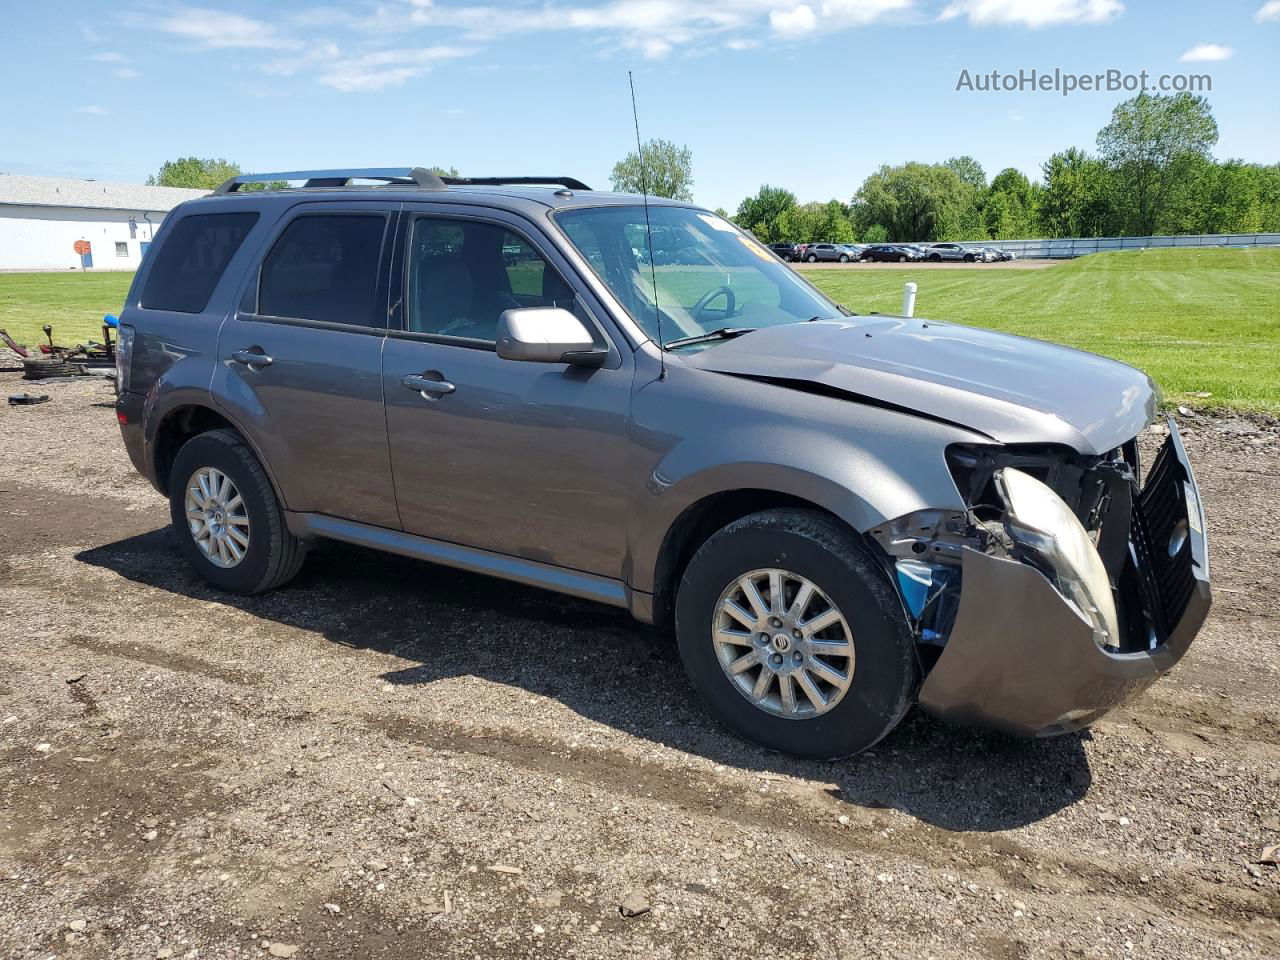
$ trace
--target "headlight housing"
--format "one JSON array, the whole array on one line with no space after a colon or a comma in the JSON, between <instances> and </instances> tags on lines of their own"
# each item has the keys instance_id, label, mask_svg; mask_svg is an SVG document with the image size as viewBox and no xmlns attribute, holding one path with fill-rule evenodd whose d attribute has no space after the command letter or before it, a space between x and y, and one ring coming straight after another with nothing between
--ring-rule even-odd
<instances>
[{"instance_id":1,"label":"headlight housing","mask_svg":"<svg viewBox=\"0 0 1280 960\"><path fill-rule=\"evenodd\" d=\"M1108 576L1100 556L1087 531L1067 504L1044 483L1017 469L1005 468L995 473L994 480L1007 508L1004 518L1004 528L1013 541L1026 552L1062 595L1093 628L1095 642L1102 648L1117 648L1119 641L1118 618Z\"/></svg>"}]
</instances>

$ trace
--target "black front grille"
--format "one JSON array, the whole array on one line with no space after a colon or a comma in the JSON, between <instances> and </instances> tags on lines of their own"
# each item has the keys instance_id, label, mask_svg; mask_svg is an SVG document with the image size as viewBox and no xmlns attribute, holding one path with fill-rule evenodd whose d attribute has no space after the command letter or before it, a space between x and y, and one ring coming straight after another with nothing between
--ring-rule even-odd
<instances>
[{"instance_id":1,"label":"black front grille","mask_svg":"<svg viewBox=\"0 0 1280 960\"><path fill-rule=\"evenodd\" d=\"M1187 534L1188 512L1185 484L1190 480L1175 453L1171 438L1162 447L1155 459L1135 507L1131 537L1142 579L1155 594L1164 622L1162 632L1166 634L1182 617L1195 589L1190 539ZM1181 536L1181 547L1171 557L1169 547L1174 536Z\"/></svg>"}]
</instances>

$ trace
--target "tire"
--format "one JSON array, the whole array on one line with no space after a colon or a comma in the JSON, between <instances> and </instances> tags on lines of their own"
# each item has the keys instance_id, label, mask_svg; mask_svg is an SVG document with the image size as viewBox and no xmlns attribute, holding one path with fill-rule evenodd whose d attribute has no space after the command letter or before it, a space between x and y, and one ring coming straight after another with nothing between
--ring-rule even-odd
<instances>
[{"instance_id":1,"label":"tire","mask_svg":"<svg viewBox=\"0 0 1280 960\"><path fill-rule=\"evenodd\" d=\"M928 257L929 262L937 263L941 262L941 257L937 254L933 254Z\"/></svg>"},{"instance_id":2,"label":"tire","mask_svg":"<svg viewBox=\"0 0 1280 960\"><path fill-rule=\"evenodd\" d=\"M818 259L816 255L811 254L806 258L808 263L815 263Z\"/></svg>"},{"instance_id":3,"label":"tire","mask_svg":"<svg viewBox=\"0 0 1280 960\"><path fill-rule=\"evenodd\" d=\"M53 358L27 358L22 361L24 372L23 379L32 381L52 378L83 375L85 371L84 366L78 362L66 361L55 357Z\"/></svg>"},{"instance_id":4,"label":"tire","mask_svg":"<svg viewBox=\"0 0 1280 960\"><path fill-rule=\"evenodd\" d=\"M849 257L842 254L839 258L839 263L849 263Z\"/></svg>"},{"instance_id":5,"label":"tire","mask_svg":"<svg viewBox=\"0 0 1280 960\"><path fill-rule=\"evenodd\" d=\"M710 537L691 559L681 580L676 600L677 644L690 679L712 714L732 731L766 748L812 759L835 759L866 751L891 731L908 711L916 690L918 670L913 642L898 595L852 534L823 513L796 509L762 511L734 522ZM745 574L777 568L810 581L842 615L848 631L818 631L815 637L852 636L852 670L842 668L849 684L841 696L827 695L830 706L820 713L797 685L788 681L809 716L780 716L781 706L761 707L730 678L721 658L730 663L739 649L744 657L757 649L747 644L721 647L712 639L723 598ZM786 622L771 641L761 646L759 654L788 650ZM763 665L741 671L747 686L758 684ZM798 633L789 655L803 661ZM772 679L767 689L781 696L780 680ZM749 633L744 636L758 644L767 634Z\"/></svg>"},{"instance_id":6,"label":"tire","mask_svg":"<svg viewBox=\"0 0 1280 960\"><path fill-rule=\"evenodd\" d=\"M966 254L964 257L964 262L971 263L975 262L975 257L971 254Z\"/></svg>"},{"instance_id":7,"label":"tire","mask_svg":"<svg viewBox=\"0 0 1280 960\"><path fill-rule=\"evenodd\" d=\"M899 256L897 262L902 263L906 263L907 261L907 257L903 256Z\"/></svg>"},{"instance_id":8,"label":"tire","mask_svg":"<svg viewBox=\"0 0 1280 960\"><path fill-rule=\"evenodd\" d=\"M202 578L219 589L236 594L254 594L282 585L297 575L305 555L305 544L288 531L282 509L264 469L243 439L233 430L221 429L200 434L186 442L178 451L170 473L169 494L174 533L180 549ZM242 558L230 566L218 565L198 544L187 517L187 494L198 471L213 469L229 479L239 494L247 521L247 542Z\"/></svg>"}]
</instances>

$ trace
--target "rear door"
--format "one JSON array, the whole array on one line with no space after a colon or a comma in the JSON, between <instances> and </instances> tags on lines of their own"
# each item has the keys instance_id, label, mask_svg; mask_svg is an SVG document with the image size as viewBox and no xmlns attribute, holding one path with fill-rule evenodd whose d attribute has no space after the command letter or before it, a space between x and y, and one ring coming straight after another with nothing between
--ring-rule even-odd
<instances>
[{"instance_id":1,"label":"rear door","mask_svg":"<svg viewBox=\"0 0 1280 960\"><path fill-rule=\"evenodd\" d=\"M263 246L241 293L237 312L224 323L219 336L219 361L212 386L213 397L248 433L272 471L289 511L320 513L386 527L399 527L388 453L382 391L381 366L387 314L387 257L399 203L371 201L301 203L284 216Z\"/></svg>"}]
</instances>

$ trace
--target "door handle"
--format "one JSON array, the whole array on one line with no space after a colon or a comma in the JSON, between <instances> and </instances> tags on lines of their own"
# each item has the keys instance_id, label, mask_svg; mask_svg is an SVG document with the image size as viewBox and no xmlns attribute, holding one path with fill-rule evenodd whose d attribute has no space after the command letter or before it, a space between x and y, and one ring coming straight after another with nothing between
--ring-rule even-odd
<instances>
[{"instance_id":1,"label":"door handle","mask_svg":"<svg viewBox=\"0 0 1280 960\"><path fill-rule=\"evenodd\" d=\"M419 375L410 375L402 378L402 385L407 388L421 393L424 399L438 398L450 394L456 389L454 384L443 380L435 380Z\"/></svg>"},{"instance_id":2,"label":"door handle","mask_svg":"<svg viewBox=\"0 0 1280 960\"><path fill-rule=\"evenodd\" d=\"M253 350L239 350L230 354L230 359L234 362L250 367L252 369L271 365L273 361L272 357L261 352Z\"/></svg>"}]
</instances>

